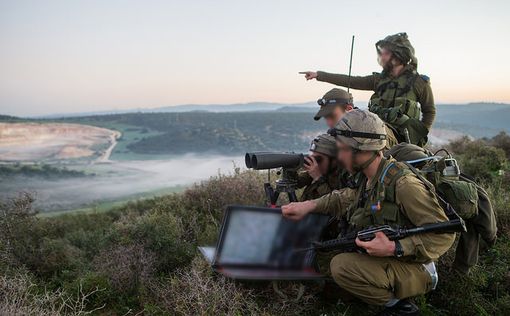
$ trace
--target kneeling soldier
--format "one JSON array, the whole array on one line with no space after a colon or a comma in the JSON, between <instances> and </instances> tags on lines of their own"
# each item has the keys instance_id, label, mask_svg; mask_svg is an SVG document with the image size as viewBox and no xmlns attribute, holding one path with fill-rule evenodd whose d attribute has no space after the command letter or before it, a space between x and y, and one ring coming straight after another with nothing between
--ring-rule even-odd
<instances>
[{"instance_id":1,"label":"kneeling soldier","mask_svg":"<svg viewBox=\"0 0 510 316\"><path fill-rule=\"evenodd\" d=\"M310 146L311 155L305 158L304 170L299 174L298 181L298 188L304 187L300 200L304 201L318 198L324 195L331 193L333 190L341 188L341 179L340 168L338 168L336 157L336 145L335 138L328 134L323 134L314 138Z\"/></svg>"},{"instance_id":2,"label":"kneeling soldier","mask_svg":"<svg viewBox=\"0 0 510 316\"><path fill-rule=\"evenodd\" d=\"M360 171L367 177L360 186L350 195L346 190L339 190L315 200L289 204L281 207L284 217L297 220L301 219L309 212L327 213L346 220L348 224L348 232L374 226L386 225L412 227L448 220L435 195L407 166L392 159L385 159L382 154L386 141L386 134L384 124L378 116L367 111L353 110L346 114L335 127L339 162L352 173ZM390 241L384 233L378 232L373 240L366 242L356 240L357 245L366 250L366 253L341 253L334 256L330 263L331 274L336 283L341 287L367 303L386 307L384 313L391 315L418 315L418 308L406 299L433 290L438 282L434 262L450 248L454 241L454 234L440 234L428 233L405 238L398 241Z\"/></svg>"}]
</instances>

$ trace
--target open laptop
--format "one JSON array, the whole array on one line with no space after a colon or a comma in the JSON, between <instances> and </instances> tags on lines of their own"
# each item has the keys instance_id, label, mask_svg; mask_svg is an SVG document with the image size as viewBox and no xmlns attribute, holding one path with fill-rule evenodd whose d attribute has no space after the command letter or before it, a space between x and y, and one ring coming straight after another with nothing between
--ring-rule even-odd
<instances>
[{"instance_id":1,"label":"open laptop","mask_svg":"<svg viewBox=\"0 0 510 316\"><path fill-rule=\"evenodd\" d=\"M211 264L214 270L230 278L246 280L304 280L319 279L325 277L313 269L315 254L314 250L304 251L296 251L296 249L310 247L312 242L319 240L321 233L328 221L328 216L319 214L310 214L300 221L292 221L282 217L281 209L249 206L228 206L224 215L217 247L199 247L200 251Z\"/></svg>"}]
</instances>

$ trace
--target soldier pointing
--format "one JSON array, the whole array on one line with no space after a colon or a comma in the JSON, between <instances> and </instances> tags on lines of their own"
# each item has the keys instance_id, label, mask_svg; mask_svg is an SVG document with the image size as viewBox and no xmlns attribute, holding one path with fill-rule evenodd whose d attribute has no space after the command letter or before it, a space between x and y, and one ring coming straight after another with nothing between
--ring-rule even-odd
<instances>
[{"instance_id":1,"label":"soldier pointing","mask_svg":"<svg viewBox=\"0 0 510 316\"><path fill-rule=\"evenodd\" d=\"M351 77L341 74L334 74L320 71L316 72L308 71L304 73L307 80L315 79L341 86L347 87L350 80L350 87L354 89L375 91L369 102L369 110L376 114L392 128L399 142L408 142L422 146L426 144L429 131L433 124L436 112L430 81L427 76L418 74L417 69L418 64L414 49L410 42L406 33L393 34L376 43L379 64L383 67L382 72L360 77Z\"/></svg>"}]
</instances>

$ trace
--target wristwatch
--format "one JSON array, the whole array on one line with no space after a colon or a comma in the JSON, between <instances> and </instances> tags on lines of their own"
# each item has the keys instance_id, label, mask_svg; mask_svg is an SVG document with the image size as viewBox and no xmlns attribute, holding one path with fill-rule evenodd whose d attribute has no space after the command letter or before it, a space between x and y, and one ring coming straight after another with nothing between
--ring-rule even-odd
<instances>
[{"instance_id":1,"label":"wristwatch","mask_svg":"<svg viewBox=\"0 0 510 316\"><path fill-rule=\"evenodd\" d=\"M398 258L402 257L404 254L404 252L401 243L397 240L393 242L395 242L395 245L394 256Z\"/></svg>"}]
</instances>

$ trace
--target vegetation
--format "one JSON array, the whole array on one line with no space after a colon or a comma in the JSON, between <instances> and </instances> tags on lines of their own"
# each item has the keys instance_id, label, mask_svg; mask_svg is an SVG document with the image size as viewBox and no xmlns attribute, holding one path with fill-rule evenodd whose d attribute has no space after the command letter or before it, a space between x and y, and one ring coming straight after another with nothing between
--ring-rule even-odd
<instances>
[{"instance_id":1,"label":"vegetation","mask_svg":"<svg viewBox=\"0 0 510 316\"><path fill-rule=\"evenodd\" d=\"M38 177L46 179L55 179L68 178L89 176L93 176L93 174L89 174L82 171L75 170L69 169L65 167L55 167L47 164L35 165L9 164L0 165L0 177L5 178L17 176L32 177Z\"/></svg>"},{"instance_id":2,"label":"vegetation","mask_svg":"<svg viewBox=\"0 0 510 316\"><path fill-rule=\"evenodd\" d=\"M0 207L0 314L10 314L15 310L23 314L82 315L89 313L101 315L127 315L142 312L147 315L270 315L297 314L358 315L367 313L367 307L359 303L338 303L319 296L320 286L314 283L306 283L306 292L299 301L276 294L269 283L238 283L213 274L196 250L197 245L213 244L217 236L224 206L228 204L262 204L264 199L262 185L266 174L238 170L231 176L216 176L181 193L135 202L103 212L67 214L55 217L37 217L30 196L22 194L16 199L3 201ZM492 139L473 141L466 139L451 145L465 171L471 172L487 187L498 215L499 239L492 249L483 251L479 264L469 276L462 276L450 271L453 250L440 261L440 283L437 290L416 299L425 315L508 315L510 311L510 215L509 204L510 178L506 175L510 138L505 134ZM291 282L281 286L283 292L289 294L296 293L299 285Z\"/></svg>"},{"instance_id":3,"label":"vegetation","mask_svg":"<svg viewBox=\"0 0 510 316\"><path fill-rule=\"evenodd\" d=\"M302 150L308 147L311 136L304 136L307 132L315 135L325 128L322 123L310 120L312 113L289 113L273 111L274 112L224 113L194 112L174 113L137 113L106 115L75 118L66 118L61 120L67 122L87 124L109 128L118 129L124 133L118 144L125 142L125 146L116 148L114 152L142 154L174 154L209 152L220 154L239 154L251 150L270 150L275 151ZM303 134L296 134L295 130L301 130Z\"/></svg>"}]
</instances>

